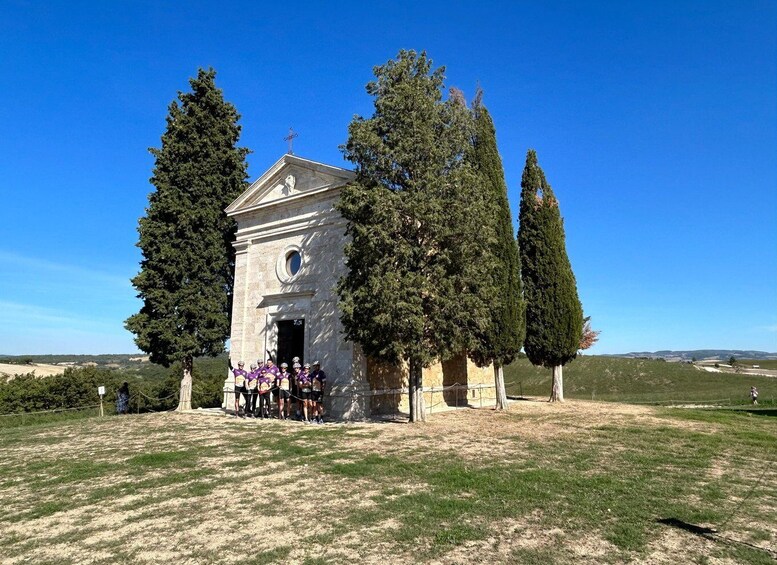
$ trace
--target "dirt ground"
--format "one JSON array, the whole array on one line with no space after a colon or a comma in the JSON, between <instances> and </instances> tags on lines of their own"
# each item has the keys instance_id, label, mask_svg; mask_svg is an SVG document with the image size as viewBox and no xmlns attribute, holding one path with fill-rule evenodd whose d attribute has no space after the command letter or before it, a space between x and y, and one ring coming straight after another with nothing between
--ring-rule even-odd
<instances>
[{"instance_id":1,"label":"dirt ground","mask_svg":"<svg viewBox=\"0 0 777 565\"><path fill-rule=\"evenodd\" d=\"M664 418L652 407L576 401L558 405L538 400L513 402L507 414L487 409L463 409L436 414L425 423L416 425L390 422L342 423L313 427L294 422L261 422L199 412L183 414L171 413L109 418L92 426L51 428L43 447L33 439L4 448L5 461L40 462L38 473L46 475L45 464L77 459L115 466L139 454L191 448L214 450L214 457L197 461L199 476L166 483L167 467L151 468L140 479L124 467L69 490L54 483L42 492L21 477L0 486L0 553L9 548L0 562L12 564L37 561L113 563L118 562L159 563L173 559L182 563L353 562L376 564L414 562L418 559L413 547L402 547L383 541L382 533L400 527L390 518L343 533L336 527L343 510L371 510L376 487L369 480L328 477L324 484L309 473L306 465L291 466L258 449L251 453L258 466L247 476L241 451L225 447L231 438L244 437L270 429L275 433L309 438L312 430L344 430L350 451L382 455L399 455L420 459L434 453L448 453L469 462L513 456L517 445L565 436L585 438L587 431L604 426L672 427L710 432L710 423ZM486 539L463 542L430 563L516 562L516 551L542 552L559 544L574 548L572 561L567 556L560 562L591 563L611 562L617 548L594 532L578 533L543 527L541 510L517 519L493 521ZM715 542L677 530L666 529L650 543L647 553L634 562L657 564L677 563L679 556L705 556L715 549ZM305 504L298 509L272 485L292 484L294 493L307 493ZM68 507L39 517L34 511L49 500L56 505L67 492L72 498ZM397 477L396 490L403 495L425 487ZM125 486L97 501L99 488L128 484L139 482L136 490ZM734 560L705 557L705 563L735 564ZM142 481L161 481L152 489L142 490ZM765 525L776 536L777 525ZM773 471L768 480L777 480ZM250 496L251 505L242 504Z\"/></svg>"}]
</instances>

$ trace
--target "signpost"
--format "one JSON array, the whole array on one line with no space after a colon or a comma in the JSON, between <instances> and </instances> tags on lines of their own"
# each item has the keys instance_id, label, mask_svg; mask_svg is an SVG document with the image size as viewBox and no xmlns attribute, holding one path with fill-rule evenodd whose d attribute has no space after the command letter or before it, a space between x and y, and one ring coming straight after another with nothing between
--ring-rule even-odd
<instances>
[{"instance_id":1,"label":"signpost","mask_svg":"<svg viewBox=\"0 0 777 565\"><path fill-rule=\"evenodd\" d=\"M100 398L100 417L104 417L103 401L103 397L105 394L105 386L99 386L98 389L98 394Z\"/></svg>"}]
</instances>

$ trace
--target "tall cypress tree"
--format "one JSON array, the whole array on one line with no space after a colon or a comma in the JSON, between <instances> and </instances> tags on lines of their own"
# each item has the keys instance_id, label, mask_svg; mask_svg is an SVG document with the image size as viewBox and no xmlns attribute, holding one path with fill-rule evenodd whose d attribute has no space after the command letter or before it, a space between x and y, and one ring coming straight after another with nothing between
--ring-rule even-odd
<instances>
[{"instance_id":1,"label":"tall cypress tree","mask_svg":"<svg viewBox=\"0 0 777 565\"><path fill-rule=\"evenodd\" d=\"M563 401L563 365L575 358L580 345L583 329L583 314L576 287L576 283L566 251L564 230L558 202L540 167L534 150L528 150L521 183L522 190L519 217L519 233L518 238L526 303L526 334L524 349L531 363L553 369L551 401Z\"/></svg>"},{"instance_id":2,"label":"tall cypress tree","mask_svg":"<svg viewBox=\"0 0 777 565\"><path fill-rule=\"evenodd\" d=\"M149 149L156 159L151 181L155 189L150 193L146 216L139 220L139 246L143 256L140 273L131 280L143 302L141 310L126 321L125 327L136 335L135 342L141 350L150 353L151 361L167 366L180 361L183 372L178 410L191 409L192 362L194 357L222 353L229 333L233 283L235 223L223 211L247 186L246 148L236 147L240 135L239 116L234 106L224 100L222 91L215 86L215 71L199 69L197 77L190 80L191 92L179 92L177 101L171 102L161 148Z\"/></svg>"},{"instance_id":3,"label":"tall cypress tree","mask_svg":"<svg viewBox=\"0 0 777 565\"><path fill-rule=\"evenodd\" d=\"M475 129L473 157L487 199L492 205L492 217L490 221L495 227L496 235L490 247L492 265L490 271L496 294L491 310L491 318L486 330L480 337L480 343L471 352L471 357L481 366L493 363L494 368L497 402L497 409L506 409L507 401L503 372L503 366L513 361L520 351L525 333L525 309L521 279L521 263L513 226L502 162L497 148L494 125L489 112L482 104L482 93L480 90L472 103L475 120Z\"/></svg>"},{"instance_id":4,"label":"tall cypress tree","mask_svg":"<svg viewBox=\"0 0 777 565\"><path fill-rule=\"evenodd\" d=\"M472 119L465 106L454 100L442 101L443 68L434 69L426 54L401 50L396 59L374 69L376 80L367 84L367 92L374 97L375 112L371 118L356 117L349 126L349 137L344 149L345 157L356 165L356 180L342 190L338 208L347 222L347 233L352 240L345 250L348 270L338 285L343 324L347 338L359 344L366 355L391 363L408 362L412 422L424 419L421 368L471 348L475 331L484 327L488 319L489 280L481 254L481 238L488 233L481 193L471 189L478 179L467 156L472 134Z\"/></svg>"}]
</instances>

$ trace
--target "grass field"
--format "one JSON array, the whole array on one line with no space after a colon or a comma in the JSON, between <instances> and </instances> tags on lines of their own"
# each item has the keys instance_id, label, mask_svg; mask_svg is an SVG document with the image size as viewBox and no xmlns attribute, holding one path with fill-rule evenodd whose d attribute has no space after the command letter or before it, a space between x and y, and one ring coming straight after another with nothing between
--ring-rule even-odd
<instances>
[{"instance_id":1,"label":"grass field","mask_svg":"<svg viewBox=\"0 0 777 565\"><path fill-rule=\"evenodd\" d=\"M638 403L675 404L713 403L731 405L750 403L749 393L751 385L759 388L759 404L774 405L777 398L777 378L725 373L706 373L687 363L671 363L658 360L630 359L593 356L581 356L564 367L564 396L570 398ZM532 366L527 359L521 359L505 368L505 380L508 385L508 393L514 395L549 396L551 385L551 370Z\"/></svg>"},{"instance_id":2,"label":"grass field","mask_svg":"<svg viewBox=\"0 0 777 565\"><path fill-rule=\"evenodd\" d=\"M539 401L512 402L509 412L467 409L435 415L427 424L367 423L307 427L297 423L244 421L218 416L168 413L32 424L0 431L0 555L3 563L155 563L172 560L196 563L387 563L410 562L465 563L479 562L560 563L774 563L769 552L777 552L777 418L743 412L693 410L583 401L554 405ZM717 542L658 522L664 518L720 529Z\"/></svg>"}]
</instances>

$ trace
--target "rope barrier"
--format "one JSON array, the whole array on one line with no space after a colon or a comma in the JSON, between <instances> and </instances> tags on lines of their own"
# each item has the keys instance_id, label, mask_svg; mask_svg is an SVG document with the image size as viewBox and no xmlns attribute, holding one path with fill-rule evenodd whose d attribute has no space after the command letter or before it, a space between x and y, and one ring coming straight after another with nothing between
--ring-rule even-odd
<instances>
[{"instance_id":1,"label":"rope barrier","mask_svg":"<svg viewBox=\"0 0 777 565\"><path fill-rule=\"evenodd\" d=\"M138 393L139 394L145 398L149 400L160 401L167 400L176 396L180 393L176 392L166 397L161 398L157 398L151 397L139 390Z\"/></svg>"}]
</instances>

